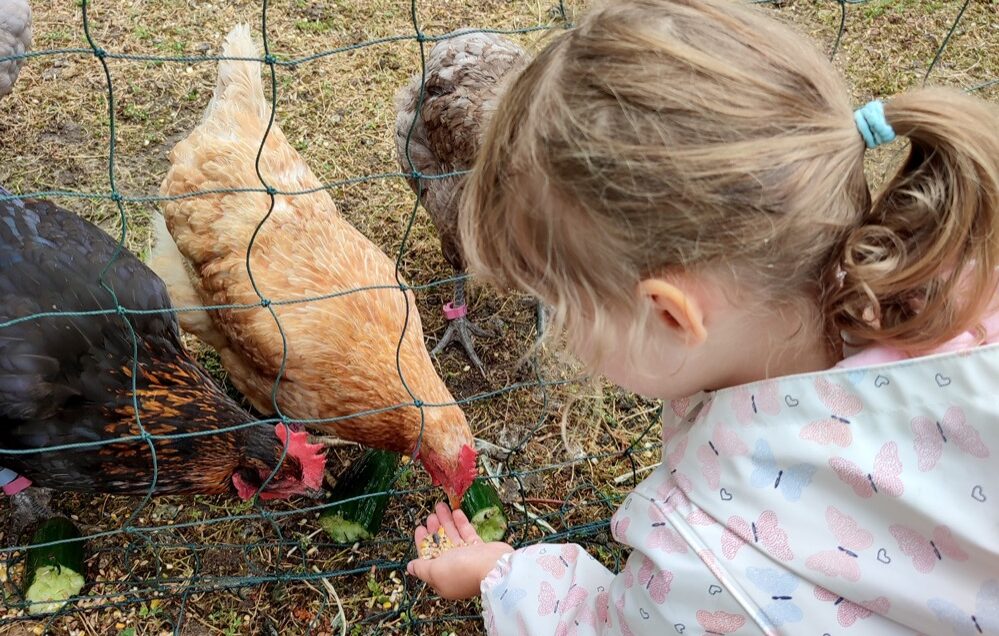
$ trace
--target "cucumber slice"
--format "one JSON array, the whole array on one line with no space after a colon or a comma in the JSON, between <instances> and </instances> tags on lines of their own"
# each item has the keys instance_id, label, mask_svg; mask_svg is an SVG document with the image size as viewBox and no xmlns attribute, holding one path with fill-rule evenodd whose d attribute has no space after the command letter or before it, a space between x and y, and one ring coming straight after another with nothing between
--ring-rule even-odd
<instances>
[{"instance_id":1,"label":"cucumber slice","mask_svg":"<svg viewBox=\"0 0 999 636\"><path fill-rule=\"evenodd\" d=\"M351 543L372 538L380 529L385 510L389 502L388 494L370 496L331 506L320 514L319 522L324 531L336 542ZM395 480L401 459L400 453L370 449L341 476L331 494L333 501L339 501L376 493L383 493L391 488Z\"/></svg>"},{"instance_id":2,"label":"cucumber slice","mask_svg":"<svg viewBox=\"0 0 999 636\"><path fill-rule=\"evenodd\" d=\"M503 505L498 493L488 480L475 480L466 492L462 500L461 507L482 540L487 542L502 540L508 527L508 522L503 509Z\"/></svg>"},{"instance_id":3,"label":"cucumber slice","mask_svg":"<svg viewBox=\"0 0 999 636\"><path fill-rule=\"evenodd\" d=\"M84 574L84 550L83 541L74 541L48 546L34 547L39 544L61 540L79 538L80 534L73 522L63 517L55 517L42 523L34 533L26 558L24 580L27 590L25 597L31 604L28 608L28 613L37 614L56 612L66 604L66 600L78 594L85 584Z\"/></svg>"}]
</instances>

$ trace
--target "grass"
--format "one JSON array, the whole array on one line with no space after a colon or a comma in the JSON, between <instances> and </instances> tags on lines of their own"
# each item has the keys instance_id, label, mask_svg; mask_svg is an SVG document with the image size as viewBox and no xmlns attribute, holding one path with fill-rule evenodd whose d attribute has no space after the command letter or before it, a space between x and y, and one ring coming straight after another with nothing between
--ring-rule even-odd
<instances>
[{"instance_id":1,"label":"grass","mask_svg":"<svg viewBox=\"0 0 999 636\"><path fill-rule=\"evenodd\" d=\"M335 605L321 575L350 571L328 579L340 597L350 634L403 633L416 621L425 634L481 634L476 605L442 602L389 567L409 555L408 532L437 499L430 489L393 500L378 544L337 547L317 535L316 512L295 512L301 502L269 505L275 520L226 521L227 516L254 513L246 503L207 497L153 499L132 524L145 530L90 541L88 594L108 596L79 602L82 611L53 620L49 633L144 635L174 632L191 635L340 633ZM475 435L501 445L526 444L505 470L557 466L523 476L522 487L532 496L527 509L560 531L607 517L628 488L610 480L632 469L626 458L569 462L573 452L612 453L636 444L639 467L659 461L655 405L606 387L573 385L550 389L548 409L538 389L517 390L467 406ZM395 170L392 95L418 68L417 44L407 41L368 47L278 71L278 122L324 183ZM0 183L15 191L107 192L108 115L103 73L92 55L35 57L26 64L14 95L0 101ZM195 125L212 92L216 64L110 61L115 97L118 188L129 195L155 195L167 167L166 152ZM847 22L835 61L848 78L856 104L918 86L962 3L954 1L877 0L847 6ZM91 7L92 33L101 46L117 52L164 55L214 55L232 24L246 20L259 29L259 2L177 3L151 0L146 2L98 3ZM384 36L413 32L408 2L381 0L286 0L272 3L268 18L271 47L282 60ZM455 349L442 356L439 370L457 398L467 397L532 379L530 368L517 363L533 341L533 311L515 298L473 290L472 312L503 335L480 341L479 350L492 375L479 379ZM999 77L999 3L973 2L928 82L969 88ZM389 254L396 254L413 205L412 193L401 180L378 180L337 188L331 193L345 216ZM529 27L550 20L549 1L425 0L418 4L422 30L436 35L462 26ZM85 47L78 3L34 2L35 49ZM400 265L407 280L419 284L451 276L428 218L420 209ZM831 49L839 24L839 3L818 0L783 2L769 9ZM120 528L134 511L138 499L63 494L56 503L81 521L108 529ZM58 202L117 236L121 231L117 208L107 201L66 198ZM139 256L148 254L150 204L129 204L126 243ZM449 291L447 285L419 294L418 302L431 346L445 327L439 309ZM875 151L869 167L873 184L880 181L899 153L892 148ZM610 565L623 556L600 530L587 543ZM213 352L190 340L205 366L236 396ZM568 378L572 371L548 354L538 367L548 379ZM43 633L45 622L15 621L0 629L9 634ZM357 456L356 449L334 449L330 461L333 472ZM518 539L541 539L545 531L533 523L516 527ZM500 485L505 499L517 502L519 485L509 478ZM0 609L0 623L21 615L21 609ZM558 428L564 414L568 422L567 449ZM426 477L417 470L411 485L426 488ZM996 100L999 86L980 93ZM538 36L520 38L530 45Z\"/></svg>"}]
</instances>

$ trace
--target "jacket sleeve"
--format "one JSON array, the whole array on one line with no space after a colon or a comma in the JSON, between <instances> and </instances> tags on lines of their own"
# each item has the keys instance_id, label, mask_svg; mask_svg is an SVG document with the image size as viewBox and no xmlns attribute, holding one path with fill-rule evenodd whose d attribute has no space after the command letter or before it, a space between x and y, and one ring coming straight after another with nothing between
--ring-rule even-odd
<instances>
[{"instance_id":1,"label":"jacket sleeve","mask_svg":"<svg viewBox=\"0 0 999 636\"><path fill-rule=\"evenodd\" d=\"M538 544L505 555L480 586L487 633L494 636L569 636L579 633L606 636L638 636L642 634L680 634L710 631L741 636L762 634L756 623L749 620L740 604L713 573L714 556L706 552L687 520L688 511L677 511L652 492L632 492L610 521L614 539L633 549L620 573L614 574L575 544Z\"/></svg>"},{"instance_id":2,"label":"jacket sleeve","mask_svg":"<svg viewBox=\"0 0 999 636\"><path fill-rule=\"evenodd\" d=\"M619 633L608 628L609 589L616 576L576 544L540 544L505 554L481 584L483 611L487 632L491 635L559 635L569 633L582 624L590 625L600 633Z\"/></svg>"}]
</instances>

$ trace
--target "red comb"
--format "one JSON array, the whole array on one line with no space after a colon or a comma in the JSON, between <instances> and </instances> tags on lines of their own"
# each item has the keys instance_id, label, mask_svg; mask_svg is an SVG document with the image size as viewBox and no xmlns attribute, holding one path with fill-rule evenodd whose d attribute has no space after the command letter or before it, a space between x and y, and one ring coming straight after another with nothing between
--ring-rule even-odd
<instances>
[{"instance_id":1,"label":"red comb","mask_svg":"<svg viewBox=\"0 0 999 636\"><path fill-rule=\"evenodd\" d=\"M476 461L477 459L477 454L474 448L466 444L467 445L463 445L459 453L459 464L460 462L459 474L456 485L459 492L463 495L464 493L474 480L478 474Z\"/></svg>"},{"instance_id":2,"label":"red comb","mask_svg":"<svg viewBox=\"0 0 999 636\"><path fill-rule=\"evenodd\" d=\"M302 467L302 481L305 486L311 489L319 489L322 485L326 459L323 446L319 444L309 444L308 435L306 431L290 431L290 441L287 440L288 428L282 423L275 425L275 433L280 440L288 445L288 455L296 458Z\"/></svg>"}]
</instances>

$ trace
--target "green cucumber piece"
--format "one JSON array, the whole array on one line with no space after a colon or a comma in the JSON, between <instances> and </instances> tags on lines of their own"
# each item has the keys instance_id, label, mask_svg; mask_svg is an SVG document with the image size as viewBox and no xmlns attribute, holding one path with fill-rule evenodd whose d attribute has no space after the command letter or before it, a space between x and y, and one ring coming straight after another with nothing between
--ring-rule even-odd
<instances>
[{"instance_id":1,"label":"green cucumber piece","mask_svg":"<svg viewBox=\"0 0 999 636\"><path fill-rule=\"evenodd\" d=\"M467 490L461 502L461 508L483 541L489 542L502 540L507 529L508 523L499 494L488 480L475 480Z\"/></svg>"},{"instance_id":2,"label":"green cucumber piece","mask_svg":"<svg viewBox=\"0 0 999 636\"><path fill-rule=\"evenodd\" d=\"M379 450L369 450L340 477L331 493L331 498L336 502L365 495L373 495L333 505L322 512L319 519L320 525L335 542L348 543L369 539L379 532L384 514L389 502L389 495L383 493L391 488L395 480L402 455L398 453Z\"/></svg>"},{"instance_id":3,"label":"green cucumber piece","mask_svg":"<svg viewBox=\"0 0 999 636\"><path fill-rule=\"evenodd\" d=\"M73 522L64 517L54 517L42 523L33 534L26 556L24 579L27 590L25 597L31 604L28 608L28 613L37 614L56 612L64 606L66 600L78 594L85 584L84 574L84 550L83 541L74 541L47 546L35 547L42 543L79 538L80 534Z\"/></svg>"}]
</instances>

